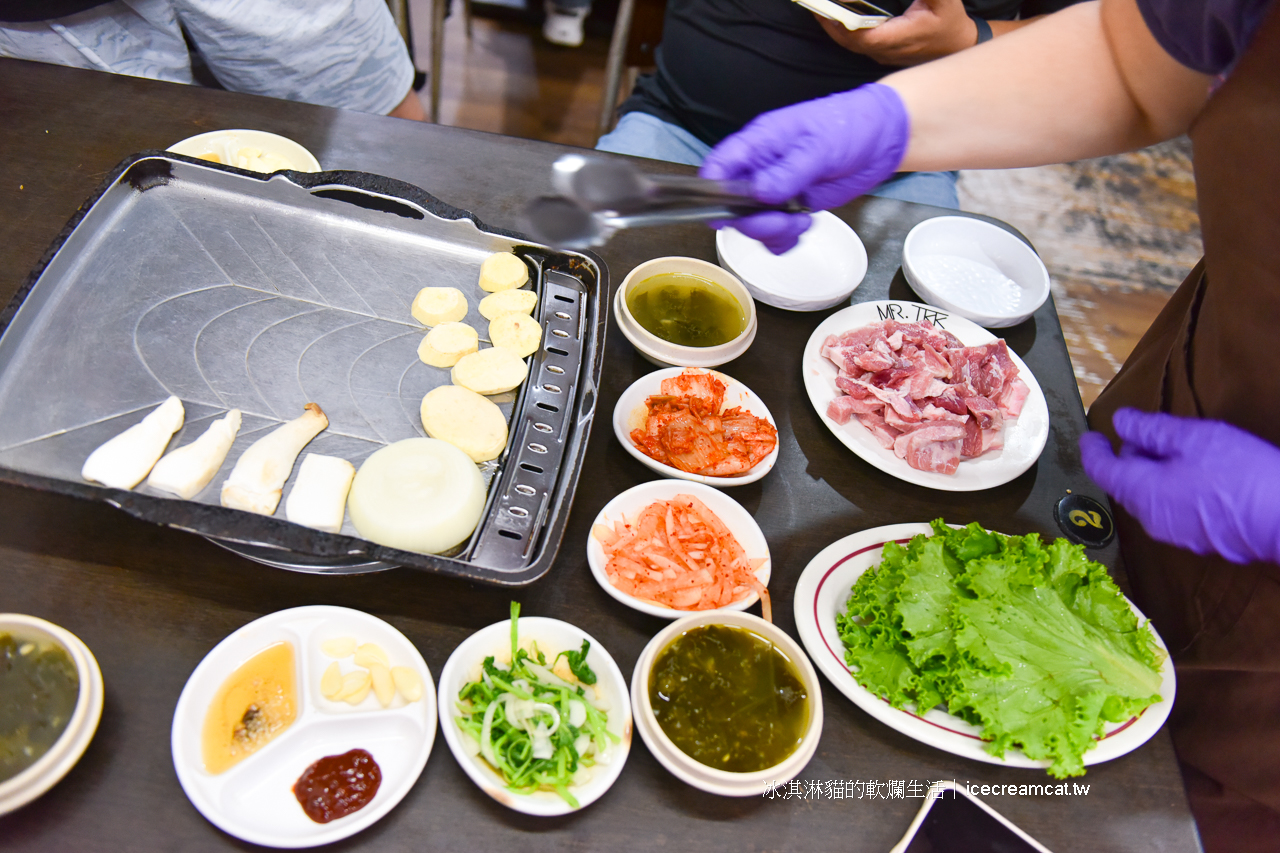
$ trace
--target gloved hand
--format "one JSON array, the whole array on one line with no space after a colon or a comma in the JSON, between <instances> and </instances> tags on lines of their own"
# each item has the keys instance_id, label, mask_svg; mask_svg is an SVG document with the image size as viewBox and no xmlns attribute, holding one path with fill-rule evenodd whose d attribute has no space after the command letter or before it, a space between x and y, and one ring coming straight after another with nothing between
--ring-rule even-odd
<instances>
[{"instance_id":1,"label":"gloved hand","mask_svg":"<svg viewBox=\"0 0 1280 853\"><path fill-rule=\"evenodd\" d=\"M1113 455L1106 435L1092 431L1079 438L1085 471L1123 507L1137 518L1154 539L1202 554L1215 553L1235 563L1265 561L1280 564L1280 448L1241 429L1222 422L1143 413L1134 409L1118 409L1113 418L1113 425L1123 444L1118 457Z\"/></svg>"},{"instance_id":2,"label":"gloved hand","mask_svg":"<svg viewBox=\"0 0 1280 853\"><path fill-rule=\"evenodd\" d=\"M810 209L821 210L837 207L877 186L896 172L909 142L909 117L898 93L884 84L874 83L849 91L787 107L760 115L739 132L723 140L706 158L700 171L702 177L718 180L748 180L756 200L778 205L798 196ZM809 224L808 214L763 213L725 223L762 242L777 255L793 247Z\"/></svg>"}]
</instances>

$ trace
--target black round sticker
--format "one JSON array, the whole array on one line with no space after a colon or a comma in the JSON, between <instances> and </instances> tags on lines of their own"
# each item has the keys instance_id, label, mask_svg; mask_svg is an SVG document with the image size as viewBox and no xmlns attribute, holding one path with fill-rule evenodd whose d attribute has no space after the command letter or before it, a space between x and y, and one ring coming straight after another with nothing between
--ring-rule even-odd
<instances>
[{"instance_id":1,"label":"black round sticker","mask_svg":"<svg viewBox=\"0 0 1280 853\"><path fill-rule=\"evenodd\" d=\"M1055 520L1068 539L1089 548L1102 548L1109 544L1115 537L1115 527L1113 519L1105 506L1092 498L1079 494L1068 494L1056 503L1054 510Z\"/></svg>"}]
</instances>

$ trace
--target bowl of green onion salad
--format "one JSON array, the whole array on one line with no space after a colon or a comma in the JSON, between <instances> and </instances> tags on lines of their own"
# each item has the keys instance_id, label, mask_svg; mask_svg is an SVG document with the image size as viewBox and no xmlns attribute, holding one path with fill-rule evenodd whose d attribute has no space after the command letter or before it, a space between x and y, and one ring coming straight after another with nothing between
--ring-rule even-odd
<instances>
[{"instance_id":1,"label":"bowl of green onion salad","mask_svg":"<svg viewBox=\"0 0 1280 853\"><path fill-rule=\"evenodd\" d=\"M627 759L632 735L632 709L626 681L610 654L582 629L553 618L519 616L519 603L513 603L511 619L481 629L457 647L441 671L439 687L440 717L445 741L465 772L490 798L525 814L551 816L569 813L593 803L614 783Z\"/></svg>"}]
</instances>

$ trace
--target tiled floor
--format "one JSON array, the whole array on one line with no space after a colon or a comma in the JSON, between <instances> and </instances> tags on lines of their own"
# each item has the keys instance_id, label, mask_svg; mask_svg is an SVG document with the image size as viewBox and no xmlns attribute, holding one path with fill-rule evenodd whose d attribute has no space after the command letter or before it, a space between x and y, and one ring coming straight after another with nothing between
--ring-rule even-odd
<instances>
[{"instance_id":1,"label":"tiled floor","mask_svg":"<svg viewBox=\"0 0 1280 853\"><path fill-rule=\"evenodd\" d=\"M1054 293L1084 404L1089 405L1117 369L1201 252L1188 141L1183 139L1132 154L1041 168L963 173L960 186L961 207L1001 219L1020 229L1037 246L1050 270ZM441 121L446 124L588 147L594 144L609 39L603 27L589 28L586 43L579 49L558 48L543 41L537 24L475 18L471 39L465 36L460 13L446 20ZM428 0L411 0L419 68L429 68Z\"/></svg>"}]
</instances>

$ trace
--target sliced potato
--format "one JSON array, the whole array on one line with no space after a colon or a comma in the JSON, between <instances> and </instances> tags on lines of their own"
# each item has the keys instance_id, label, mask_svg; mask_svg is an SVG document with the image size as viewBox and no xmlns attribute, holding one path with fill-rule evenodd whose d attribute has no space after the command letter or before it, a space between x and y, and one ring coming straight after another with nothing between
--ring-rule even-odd
<instances>
[{"instance_id":1,"label":"sliced potato","mask_svg":"<svg viewBox=\"0 0 1280 853\"><path fill-rule=\"evenodd\" d=\"M423 692L422 679L416 671L408 667L397 666L391 668L391 675L396 688L407 702L415 702L422 698Z\"/></svg>"},{"instance_id":2,"label":"sliced potato","mask_svg":"<svg viewBox=\"0 0 1280 853\"><path fill-rule=\"evenodd\" d=\"M482 462L497 458L505 447L508 435L507 420L497 405L474 391L455 385L436 387L423 398L420 411L424 428L430 437L442 440L459 448L475 462Z\"/></svg>"},{"instance_id":3,"label":"sliced potato","mask_svg":"<svg viewBox=\"0 0 1280 853\"><path fill-rule=\"evenodd\" d=\"M426 287L419 291L412 305L411 312L413 317L424 325L434 327L443 323L460 321L467 315L468 303L465 296L459 289L451 287Z\"/></svg>"},{"instance_id":4,"label":"sliced potato","mask_svg":"<svg viewBox=\"0 0 1280 853\"><path fill-rule=\"evenodd\" d=\"M490 292L494 292L519 288L529 280L528 268L520 258L509 252L492 254L482 263L479 281L480 289Z\"/></svg>"},{"instance_id":5,"label":"sliced potato","mask_svg":"<svg viewBox=\"0 0 1280 853\"><path fill-rule=\"evenodd\" d=\"M504 347L513 351L522 358L536 352L541 343L542 331L540 324L529 315L512 313L502 315L490 321L489 328L489 338L495 347Z\"/></svg>"},{"instance_id":6,"label":"sliced potato","mask_svg":"<svg viewBox=\"0 0 1280 853\"><path fill-rule=\"evenodd\" d=\"M480 302L478 307L481 314L485 319L492 320L507 313L531 314L537 303L537 294L530 290L517 289L496 292L484 297Z\"/></svg>"},{"instance_id":7,"label":"sliced potato","mask_svg":"<svg viewBox=\"0 0 1280 853\"><path fill-rule=\"evenodd\" d=\"M459 322L446 322L432 328L423 339L418 348L418 355L421 361L435 367L452 367L464 355L477 351L479 343L478 333L469 325Z\"/></svg>"},{"instance_id":8,"label":"sliced potato","mask_svg":"<svg viewBox=\"0 0 1280 853\"><path fill-rule=\"evenodd\" d=\"M511 350L504 347L491 347L464 356L451 370L451 379L454 384L483 395L491 395L507 392L519 386L527 376L528 368L527 363Z\"/></svg>"}]
</instances>

